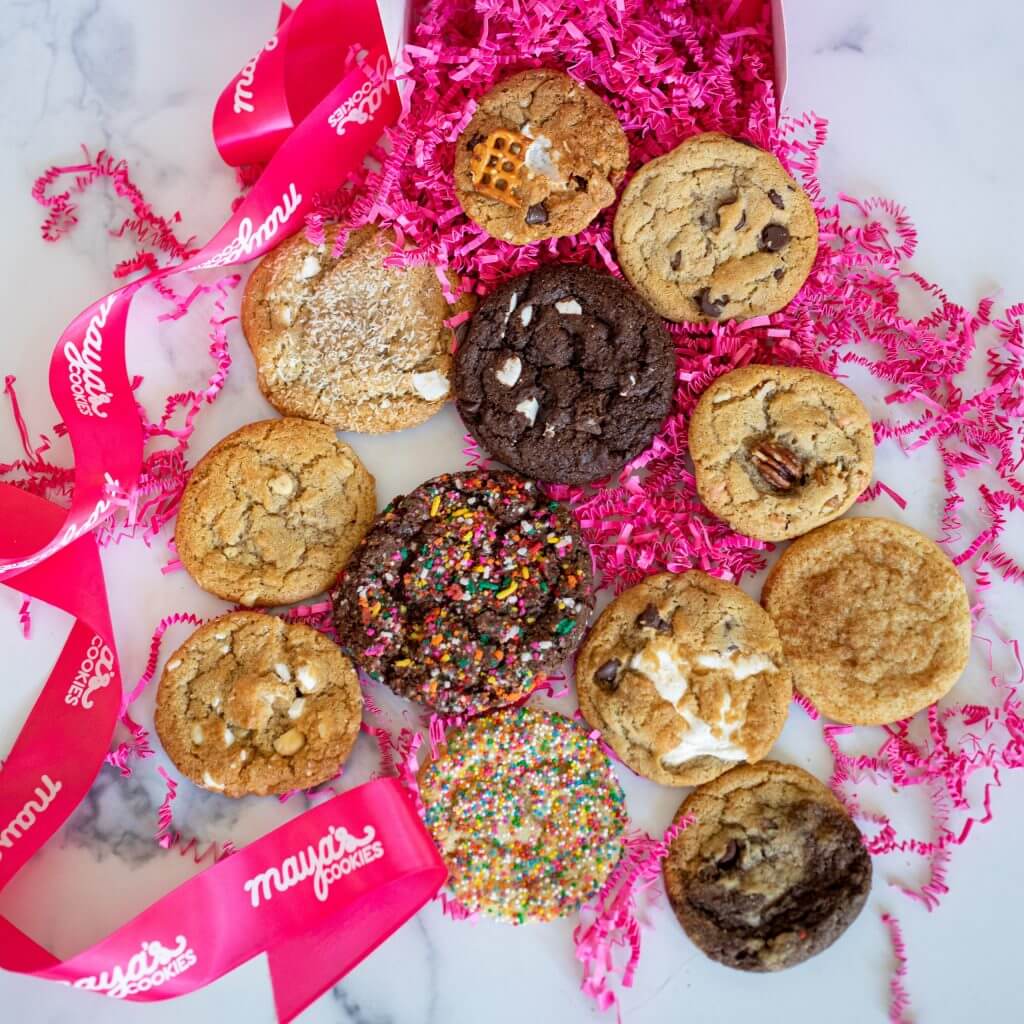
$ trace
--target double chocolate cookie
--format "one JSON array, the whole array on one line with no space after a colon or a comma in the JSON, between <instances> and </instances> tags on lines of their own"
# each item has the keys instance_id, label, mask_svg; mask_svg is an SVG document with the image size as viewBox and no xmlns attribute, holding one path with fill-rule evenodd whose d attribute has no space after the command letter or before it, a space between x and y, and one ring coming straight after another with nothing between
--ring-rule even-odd
<instances>
[{"instance_id":1,"label":"double chocolate cookie","mask_svg":"<svg viewBox=\"0 0 1024 1024\"><path fill-rule=\"evenodd\" d=\"M799 767L773 762L736 768L695 790L681 805L676 820L690 815L696 820L673 840L663 866L666 889L677 918L692 941L709 957L732 968L757 972L775 971L796 965L826 949L853 923L866 901L872 878L872 865L857 828L838 799L822 783Z\"/></svg>"},{"instance_id":2,"label":"double chocolate cookie","mask_svg":"<svg viewBox=\"0 0 1024 1024\"><path fill-rule=\"evenodd\" d=\"M796 295L810 272L818 247L818 225L811 201L773 154L718 133L705 133L686 140L681 146L641 167L625 190L613 224L618 257L625 275L661 315L673 321L708 321L746 318L778 311Z\"/></svg>"},{"instance_id":3,"label":"double chocolate cookie","mask_svg":"<svg viewBox=\"0 0 1024 1024\"><path fill-rule=\"evenodd\" d=\"M535 478L573 485L608 476L644 450L663 424L671 408L676 364L673 344L662 322L624 281L582 266L548 266L506 282L481 303L456 354L455 383L458 409L470 433L490 453L518 471Z\"/></svg>"},{"instance_id":4,"label":"double chocolate cookie","mask_svg":"<svg viewBox=\"0 0 1024 1024\"><path fill-rule=\"evenodd\" d=\"M377 520L343 572L333 596L339 640L365 672L400 694L448 715L471 714L512 702L530 693L540 673L556 669L577 646L592 607L590 554L569 511L542 496L535 484L511 473L478 471L441 475L393 502Z\"/></svg>"}]
</instances>

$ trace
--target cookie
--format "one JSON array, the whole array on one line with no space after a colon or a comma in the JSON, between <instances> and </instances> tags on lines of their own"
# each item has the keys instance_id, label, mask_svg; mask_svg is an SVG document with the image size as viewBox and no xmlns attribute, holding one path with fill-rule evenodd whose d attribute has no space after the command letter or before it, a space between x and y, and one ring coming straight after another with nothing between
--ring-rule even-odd
<instances>
[{"instance_id":1,"label":"cookie","mask_svg":"<svg viewBox=\"0 0 1024 1024\"><path fill-rule=\"evenodd\" d=\"M776 971L796 965L825 950L854 922L866 900L872 877L872 865L857 828L842 805L822 783L800 768L775 762L737 767L695 790L680 807L676 821L690 814L696 821L674 838L662 867L666 889L677 918L690 939L709 957L729 967L756 972Z\"/></svg>"},{"instance_id":2,"label":"cookie","mask_svg":"<svg viewBox=\"0 0 1024 1024\"><path fill-rule=\"evenodd\" d=\"M871 481L874 459L874 439L870 415L854 393L830 376L797 367L748 365L719 377L703 392L689 423L689 449L694 462L697 491L708 509L739 532L768 542L794 538L836 518L850 508Z\"/></svg>"},{"instance_id":3,"label":"cookie","mask_svg":"<svg viewBox=\"0 0 1024 1024\"><path fill-rule=\"evenodd\" d=\"M791 678L775 626L761 607L736 586L697 570L677 575L666 573L653 576L619 595L601 614L583 645L576 666L576 684L581 712L630 769L664 785L693 785L713 779L741 761L756 762L766 755L783 728L792 694Z\"/></svg>"},{"instance_id":4,"label":"cookie","mask_svg":"<svg viewBox=\"0 0 1024 1024\"><path fill-rule=\"evenodd\" d=\"M768 576L762 592L762 602L778 628L797 689L827 717L850 725L880 725L907 718L943 697L956 683L967 664L971 637L971 617L965 586L955 566L929 538L902 524L883 518L852 518L831 523L799 539L785 551Z\"/></svg>"},{"instance_id":5,"label":"cookie","mask_svg":"<svg viewBox=\"0 0 1024 1024\"><path fill-rule=\"evenodd\" d=\"M248 607L290 604L327 590L372 522L376 510L375 483L352 449L326 425L289 417L246 425L216 444L193 469L182 498L174 537L180 562L200 587L222 598Z\"/></svg>"},{"instance_id":6,"label":"cookie","mask_svg":"<svg viewBox=\"0 0 1024 1024\"><path fill-rule=\"evenodd\" d=\"M242 327L255 359L260 389L271 404L284 415L318 420L341 430L381 433L416 426L437 413L449 399L452 332L443 322L473 303L468 297L453 306L445 298L434 267L426 265L403 269L383 265L394 240L368 227L352 233L339 259L332 256L337 227L328 227L325 244L314 247L300 231L265 256L249 277L242 304Z\"/></svg>"},{"instance_id":7,"label":"cookie","mask_svg":"<svg viewBox=\"0 0 1024 1024\"><path fill-rule=\"evenodd\" d=\"M620 265L628 279L662 316L677 322L741 319L772 313L784 307L798 292L811 270L818 249L818 224L809 198L773 154L718 133L706 133L691 138L672 151L647 163L636 173L625 190L615 218L614 235Z\"/></svg>"},{"instance_id":8,"label":"cookie","mask_svg":"<svg viewBox=\"0 0 1024 1024\"><path fill-rule=\"evenodd\" d=\"M472 436L499 460L530 477L578 485L609 475L648 447L670 412L675 382L675 349L663 324L625 282L583 266L549 266L506 282L480 304L456 353L455 386L458 410Z\"/></svg>"},{"instance_id":9,"label":"cookie","mask_svg":"<svg viewBox=\"0 0 1024 1024\"><path fill-rule=\"evenodd\" d=\"M599 890L620 859L628 821L623 794L607 757L581 726L561 715L525 706L474 719L461 728L449 731L443 748L421 769L419 779L427 826L448 868L450 890L466 908L513 924L551 920L572 913Z\"/></svg>"},{"instance_id":10,"label":"cookie","mask_svg":"<svg viewBox=\"0 0 1024 1024\"><path fill-rule=\"evenodd\" d=\"M449 716L475 713L518 700L532 690L540 674L556 669L577 646L593 604L590 554L569 511L542 495L535 484L511 473L473 471L439 476L394 501L377 520L346 567L333 594L336 623L341 644L368 675L387 684L395 692Z\"/></svg>"},{"instance_id":11,"label":"cookie","mask_svg":"<svg viewBox=\"0 0 1024 1024\"><path fill-rule=\"evenodd\" d=\"M234 612L200 626L167 661L157 692L155 723L161 743L179 771L201 787L232 797L275 794L315 786L335 776L355 743L360 726L363 699L354 667L331 640L307 625L286 623L274 616L253 612Z\"/></svg>"},{"instance_id":12,"label":"cookie","mask_svg":"<svg viewBox=\"0 0 1024 1024\"><path fill-rule=\"evenodd\" d=\"M580 232L615 199L615 189L623 179L628 161L628 143L615 113L593 91L563 73L549 69L534 69L511 76L482 97L457 143L454 166L455 195L468 217L493 236L518 245Z\"/></svg>"}]
</instances>

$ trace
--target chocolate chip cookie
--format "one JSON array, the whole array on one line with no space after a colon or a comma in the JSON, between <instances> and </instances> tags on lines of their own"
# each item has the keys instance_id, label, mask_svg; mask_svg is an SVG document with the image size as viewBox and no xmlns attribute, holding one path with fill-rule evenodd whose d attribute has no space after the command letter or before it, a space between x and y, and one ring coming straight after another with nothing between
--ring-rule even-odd
<instances>
[{"instance_id":1,"label":"chocolate chip cookie","mask_svg":"<svg viewBox=\"0 0 1024 1024\"><path fill-rule=\"evenodd\" d=\"M840 802L822 783L799 767L764 761L758 765L740 766L695 790L680 807L676 821L689 814L696 820L673 840L663 866L666 889L677 918L691 940L709 957L729 967L755 972L777 971L800 963L825 950L854 922L866 900L872 877L872 865L857 828Z\"/></svg>"},{"instance_id":2,"label":"chocolate chip cookie","mask_svg":"<svg viewBox=\"0 0 1024 1024\"><path fill-rule=\"evenodd\" d=\"M818 248L818 224L809 198L773 154L718 133L704 133L640 168L625 190L615 218L614 233L619 262L627 278L663 317L677 322L743 319L780 310L797 294L811 270Z\"/></svg>"},{"instance_id":3,"label":"chocolate chip cookie","mask_svg":"<svg viewBox=\"0 0 1024 1024\"><path fill-rule=\"evenodd\" d=\"M455 379L457 406L470 434L498 459L530 477L577 485L606 476L646 449L670 411L675 382L675 351L664 324L624 282L583 266L548 266L504 283L481 303L456 354Z\"/></svg>"},{"instance_id":4,"label":"chocolate chip cookie","mask_svg":"<svg viewBox=\"0 0 1024 1024\"><path fill-rule=\"evenodd\" d=\"M155 724L162 745L178 770L199 786L232 797L275 794L315 786L333 777L349 754L360 730L362 695L354 667L330 639L305 624L287 624L268 614L236 611L199 627L167 661L158 689Z\"/></svg>"},{"instance_id":5,"label":"chocolate chip cookie","mask_svg":"<svg viewBox=\"0 0 1024 1024\"><path fill-rule=\"evenodd\" d=\"M580 232L615 199L615 190L624 175L628 161L628 142L615 114L593 91L563 73L548 68L522 72L503 81L483 97L457 143L454 170L456 196L466 214L491 235L518 245Z\"/></svg>"},{"instance_id":6,"label":"chocolate chip cookie","mask_svg":"<svg viewBox=\"0 0 1024 1024\"><path fill-rule=\"evenodd\" d=\"M449 399L452 332L443 322L473 304L470 296L451 306L445 297L433 266L426 265L402 269L383 265L394 244L393 238L368 227L352 233L338 259L332 255L338 228L331 226L324 245L313 246L300 231L265 256L250 276L242 302L242 326L256 363L260 391L281 414L322 421L338 429L377 433L415 426L437 413Z\"/></svg>"},{"instance_id":7,"label":"chocolate chip cookie","mask_svg":"<svg viewBox=\"0 0 1024 1024\"><path fill-rule=\"evenodd\" d=\"M621 857L628 820L623 793L607 756L581 725L559 714L525 706L475 718L461 727L449 731L443 748L419 772L426 824L449 869L449 888L464 906L512 924L550 920L570 914L598 891Z\"/></svg>"},{"instance_id":8,"label":"chocolate chip cookie","mask_svg":"<svg viewBox=\"0 0 1024 1024\"><path fill-rule=\"evenodd\" d=\"M781 366L748 365L717 378L701 396L689 423L689 449L694 462L697 490L708 509L740 533L767 541L789 540L838 517L852 506L871 481L874 458L874 440L870 415L855 394L832 377L806 369Z\"/></svg>"},{"instance_id":9,"label":"chocolate chip cookie","mask_svg":"<svg viewBox=\"0 0 1024 1024\"><path fill-rule=\"evenodd\" d=\"M881 725L907 718L943 697L957 682L968 662L972 622L965 586L955 566L930 539L903 524L882 518L853 518L830 523L795 541L783 554L770 573L762 591L762 603L777 625L797 689L828 717L851 725Z\"/></svg>"},{"instance_id":10,"label":"chocolate chip cookie","mask_svg":"<svg viewBox=\"0 0 1024 1024\"><path fill-rule=\"evenodd\" d=\"M376 511L375 483L350 446L337 439L332 428L307 420L285 418L248 424L222 440L201 459L191 474L181 502L175 536L178 555L186 571L204 589L224 599L248 606L274 606L302 600L327 590L368 528Z\"/></svg>"},{"instance_id":11,"label":"chocolate chip cookie","mask_svg":"<svg viewBox=\"0 0 1024 1024\"><path fill-rule=\"evenodd\" d=\"M766 613L736 586L696 570L677 575L666 573L653 576L618 596L601 614L581 649L576 668L576 683L581 713L632 770L659 783L678 786L692 785L715 778L740 761L757 762L767 754L785 724L793 688L777 631Z\"/></svg>"},{"instance_id":12,"label":"chocolate chip cookie","mask_svg":"<svg viewBox=\"0 0 1024 1024\"><path fill-rule=\"evenodd\" d=\"M542 673L556 669L577 646L593 604L590 554L569 511L542 495L535 484L511 473L476 471L438 476L393 502L377 520L343 572L333 596L339 640L365 672L403 696L422 703L445 715L471 714L510 703L528 694Z\"/></svg>"}]
</instances>

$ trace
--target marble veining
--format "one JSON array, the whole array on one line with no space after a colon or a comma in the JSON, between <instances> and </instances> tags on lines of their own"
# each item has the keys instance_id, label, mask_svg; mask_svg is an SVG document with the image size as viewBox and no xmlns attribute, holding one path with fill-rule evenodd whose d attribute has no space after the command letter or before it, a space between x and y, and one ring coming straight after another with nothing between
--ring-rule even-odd
<instances>
[{"instance_id":1,"label":"marble veining","mask_svg":"<svg viewBox=\"0 0 1024 1024\"><path fill-rule=\"evenodd\" d=\"M213 100L226 80L263 42L276 21L277 0L196 0L140 4L125 0L8 0L0 9L0 143L9 157L0 164L0 203L8 231L0 256L5 300L0 369L15 374L32 431L48 431L54 418L46 400L45 362L55 337L77 311L113 285L109 269L132 249L109 234L126 212L107 187L93 189L79 200L80 223L61 246L47 247L37 238L41 212L28 195L34 177L52 163L77 161L81 142L124 159L158 213L182 212L181 236L207 237L221 224L235 189L233 174L220 163L208 133ZM1023 8L1006 3L983 9L954 0L884 5L857 0L788 0L789 110L814 110L833 119L821 169L827 190L889 195L907 204L921 233L916 265L968 306L1001 283L1011 299L1024 298L1017 178L1024 148L1014 129ZM651 908L637 984L623 999L623 1019L631 1024L669 1021L860 1024L885 1020L889 954L878 911L895 910L903 924L911 960L909 986L919 1021L1001 1020L1017 990L1014 918L1024 886L1024 860L1006 853L1024 845L1023 781L1011 777L993 799L996 820L953 857L948 898L931 918L885 884L892 877L921 881L921 864L894 857L879 865L870 907L838 947L800 968L769 978L732 973L709 962L684 938L665 906ZM490 922L452 923L433 904L300 1017L303 1024L519 1024L528 1021L580 1024L600 1019L579 993L579 969L571 946L572 921L516 929ZM63 956L94 941L192 873L192 862L155 846L156 811L165 793L157 754L128 781L107 767L65 828L0 897L0 911ZM0 974L3 1019L69 1024L141 1021L272 1024L273 1012L266 967L258 960L183 1001L138 1007L19 977ZM105 552L113 616L128 679L142 672L155 620L173 610L220 611L181 574L160 575L168 551L162 541L147 550L135 544ZM32 640L22 640L17 625L18 594L0 587L0 633L9 666L0 695L0 753L8 748L68 626L58 612L34 605ZM377 476L382 501L431 474L460 466L460 425L451 410L402 437L409 459L394 460L393 438L349 438ZM249 842L309 803L226 799L183 785L174 806L175 826L202 842ZM154 343L129 352L129 368L144 375L143 402L204 381L210 366L195 321L156 328ZM192 451L197 453L240 424L272 413L255 386L252 360L236 325L228 331L234 366L222 399L201 416ZM904 455L886 448L878 467L912 499L907 518L927 527L942 505L936 464L923 455L909 469ZM680 795L622 773L631 811L638 826L660 832L670 819ZM778 754L823 775L828 764L818 728L794 713L779 744ZM997 589L990 602L991 618L1008 633L1020 622L1021 597ZM374 746L364 737L344 783L359 782L375 769ZM977 658L963 692L984 695L987 674ZM10 428L0 432L0 460L21 454ZM385 0L390 25L399 23L398 0ZM152 693L139 707L140 720L151 721ZM392 700L391 713L409 722L409 708ZM165 655L187 632L180 626L169 635ZM67 459L65 442L55 439L54 458ZM883 502L879 514L899 514Z\"/></svg>"}]
</instances>

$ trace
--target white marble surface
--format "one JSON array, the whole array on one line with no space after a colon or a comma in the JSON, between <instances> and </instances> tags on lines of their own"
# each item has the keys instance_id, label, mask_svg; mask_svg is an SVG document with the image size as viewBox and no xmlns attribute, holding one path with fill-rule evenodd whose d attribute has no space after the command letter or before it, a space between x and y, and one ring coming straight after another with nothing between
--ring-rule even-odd
<instances>
[{"instance_id":1,"label":"white marble surface","mask_svg":"<svg viewBox=\"0 0 1024 1024\"><path fill-rule=\"evenodd\" d=\"M70 317L110 286L109 268L129 250L105 232L122 214L107 192L91 193L81 202L82 223L65 244L47 247L38 239L39 210L28 197L32 180L49 163L74 161L79 140L128 159L134 175L159 212L184 211L187 231L205 239L221 222L235 186L209 140L209 113L223 79L261 45L274 20L277 0L184 0L163 4L113 0L2 0L0 9L0 130L0 202L7 242L0 249L4 317L0 369L15 374L35 431L49 429L44 370L52 343ZM858 0L789 0L790 111L814 110L832 119L832 135L822 161L828 190L893 196L908 205L922 237L915 265L968 305L1000 283L1008 298L1024 298L1018 182L1024 154L1016 127L1024 8L1005 0L980 5L954 0L911 0L889 5ZM690 945L665 909L655 910L635 988L624 999L624 1020L636 1024L673 1020L860 1023L885 1020L890 953L877 911L894 909L902 919L911 956L910 988L917 1021L1009 1020L1016 1016L1018 947L1012 929L1024 901L1024 818L1014 812L1024 796L1024 780L1012 776L992 800L997 819L953 858L950 896L931 918L885 884L892 876L920 880L920 863L892 859L879 865L870 907L839 945L803 967L772 977L742 975L711 964ZM462 1022L587 1021L598 1017L579 994L568 923L524 929L452 923L431 906L302 1016L305 1024L458 1024ZM0 910L57 953L67 954L102 936L190 873L191 863L157 850L150 839L161 791L152 761L126 784L106 772L68 826L0 897ZM270 1024L274 1016L265 966L257 960L202 992L175 1003L141 1006L105 1001L25 978L0 975L0 1019L38 1022L235 1021ZM149 633L160 615L181 608L220 609L179 573L163 579L158 570L167 553L132 545L105 555L116 627L128 678L142 670ZM0 694L0 752L9 746L67 627L60 614L36 606L30 642L17 633L17 596L0 587L0 633L9 667ZM459 466L457 417L448 413L397 441L359 437L354 444L379 480L382 500L434 473ZM178 823L206 839L250 840L294 811L267 801L232 802L185 788L175 810ZM203 344L187 326L162 332L158 350L129 358L152 396L201 381L208 371ZM248 351L235 325L230 332L235 365L223 398L201 420L194 451L239 425L271 412L257 392ZM881 450L882 478L897 479L911 504L903 518L936 532L937 464ZM623 778L636 822L659 832L670 819L678 794L631 778ZM795 714L778 746L779 755L822 773L828 762L816 728ZM1000 590L991 602L994 615L1011 633L1021 600ZM957 693L962 699L985 685L977 658ZM0 437L0 460L16 457L18 440L6 422ZM361 740L362 771L374 752Z\"/></svg>"}]
</instances>

